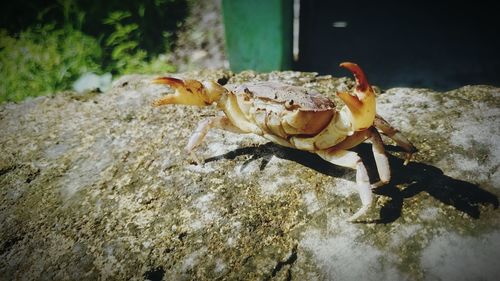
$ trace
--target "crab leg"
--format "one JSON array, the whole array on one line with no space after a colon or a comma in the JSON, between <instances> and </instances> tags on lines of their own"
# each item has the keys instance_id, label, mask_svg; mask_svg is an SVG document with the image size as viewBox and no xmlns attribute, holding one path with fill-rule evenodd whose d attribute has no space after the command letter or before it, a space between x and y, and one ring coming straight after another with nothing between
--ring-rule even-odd
<instances>
[{"instance_id":1,"label":"crab leg","mask_svg":"<svg viewBox=\"0 0 500 281\"><path fill-rule=\"evenodd\" d=\"M360 197L362 203L362 207L353 215L347 221L354 221L366 213L369 209L371 205L372 201L372 192L370 183L368 175L366 168L357 153L355 152L344 150L324 150L316 152L320 157L329 162L336 165L347 167L351 168L356 169L356 180L358 193Z\"/></svg>"},{"instance_id":2,"label":"crab leg","mask_svg":"<svg viewBox=\"0 0 500 281\"><path fill-rule=\"evenodd\" d=\"M372 149L377 169L380 180L372 185L372 189L383 185L389 182L391 177L389 162L386 154L385 153L384 145L381 137L377 130L373 127L370 128L371 135Z\"/></svg>"},{"instance_id":3,"label":"crab leg","mask_svg":"<svg viewBox=\"0 0 500 281\"><path fill-rule=\"evenodd\" d=\"M384 119L379 115L377 114L374 121L374 126L378 129L385 135L395 141L397 145L404 149L407 153L407 156L403 165L407 165L410 160L412 156L417 150L415 146L400 132L392 126Z\"/></svg>"},{"instance_id":4,"label":"crab leg","mask_svg":"<svg viewBox=\"0 0 500 281\"><path fill-rule=\"evenodd\" d=\"M367 130L355 132L353 135L348 137L344 140L332 148L330 150L346 150L356 146L361 143L367 139L370 139L372 146L372 150L374 157L378 173L380 180L372 185L372 188L376 188L389 182L391 177L390 172L390 168L387 156L386 156L384 147L383 142L379 133L375 128L372 127Z\"/></svg>"},{"instance_id":5,"label":"crab leg","mask_svg":"<svg viewBox=\"0 0 500 281\"><path fill-rule=\"evenodd\" d=\"M190 153L191 157L199 164L202 163L195 154L193 150L201 144L209 130L213 128L216 128L236 133L245 133L240 129L232 124L229 119L225 116L215 116L217 117L212 117L201 120L198 124L197 127L189 139L188 143L185 148L186 152Z\"/></svg>"}]
</instances>

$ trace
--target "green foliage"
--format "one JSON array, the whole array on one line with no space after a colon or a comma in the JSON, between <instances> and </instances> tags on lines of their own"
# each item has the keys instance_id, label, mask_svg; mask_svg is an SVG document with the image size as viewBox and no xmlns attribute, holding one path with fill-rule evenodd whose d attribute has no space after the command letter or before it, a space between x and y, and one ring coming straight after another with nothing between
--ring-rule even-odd
<instances>
[{"instance_id":1,"label":"green foliage","mask_svg":"<svg viewBox=\"0 0 500 281\"><path fill-rule=\"evenodd\" d=\"M127 73L131 70L138 68L139 65L145 61L147 54L144 50L139 49L137 39L138 35L138 25L134 23L124 24L122 20L129 18L131 14L125 11L113 11L103 22L111 26L115 29L107 38L104 45L111 50L111 68L119 70L120 72Z\"/></svg>"},{"instance_id":2,"label":"green foliage","mask_svg":"<svg viewBox=\"0 0 500 281\"><path fill-rule=\"evenodd\" d=\"M173 35L187 12L187 0L147 0L143 1L127 0L90 1L82 0L46 0L42 1L18 0L6 3L3 7L0 19L0 74L3 81L0 85L0 101L20 101L26 96L33 96L60 91L70 88L72 83L82 74L89 71L99 73L110 72L114 74L166 72L175 71L175 67L167 63L165 53L169 52L175 39Z\"/></svg>"},{"instance_id":3,"label":"green foliage","mask_svg":"<svg viewBox=\"0 0 500 281\"><path fill-rule=\"evenodd\" d=\"M0 84L0 102L9 101L19 101L28 96L33 96L50 93L69 88L74 80L78 78L81 74L90 71L100 71L101 49L96 39L70 28L62 29L55 29L53 25L44 25L30 28L20 33L17 37L9 36L5 30L0 30L0 77L4 80Z\"/></svg>"},{"instance_id":4,"label":"green foliage","mask_svg":"<svg viewBox=\"0 0 500 281\"><path fill-rule=\"evenodd\" d=\"M148 62L148 54L146 50L140 48L138 42L141 35L138 24L123 22L127 19L131 17L131 13L124 11L116 11L111 13L104 21L105 24L112 26L114 31L108 36L105 42L105 46L111 50L111 61L110 70L119 70L119 73L134 73L163 72L175 71L175 67L172 66L160 59L156 58Z\"/></svg>"}]
</instances>

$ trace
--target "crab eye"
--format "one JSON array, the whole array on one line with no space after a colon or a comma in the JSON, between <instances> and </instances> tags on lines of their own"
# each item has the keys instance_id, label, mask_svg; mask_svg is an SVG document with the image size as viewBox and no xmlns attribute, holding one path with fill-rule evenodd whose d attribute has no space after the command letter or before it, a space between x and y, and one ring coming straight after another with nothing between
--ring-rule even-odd
<instances>
[{"instance_id":1,"label":"crab eye","mask_svg":"<svg viewBox=\"0 0 500 281\"><path fill-rule=\"evenodd\" d=\"M290 109L292 108L294 104L294 100L289 100L285 102L285 107L286 109Z\"/></svg>"}]
</instances>

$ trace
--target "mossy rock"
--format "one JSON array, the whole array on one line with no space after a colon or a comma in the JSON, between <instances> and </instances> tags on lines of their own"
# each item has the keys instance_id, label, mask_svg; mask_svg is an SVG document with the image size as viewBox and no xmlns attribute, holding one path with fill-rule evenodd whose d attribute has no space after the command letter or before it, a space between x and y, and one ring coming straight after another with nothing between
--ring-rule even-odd
<instances>
[{"instance_id":1,"label":"mossy rock","mask_svg":"<svg viewBox=\"0 0 500 281\"><path fill-rule=\"evenodd\" d=\"M375 204L362 223L349 223L345 220L361 205L354 188L354 171L334 166L311 154L274 145L257 136L236 134L213 130L197 153L207 161L201 166L192 163L182 149L199 119L217 113L213 107L200 108L181 106L154 108L150 104L167 90L163 87L150 84L151 76L122 76L108 92L85 97L67 93L0 105L0 279L22 279L93 280L97 279L168 280L318 280L473 279L492 280L500 276L500 216L498 211L500 147L499 88L487 86L469 86L443 93L422 89L394 88L378 95L378 112L406 135L420 150L413 161L405 167L398 151L388 145L393 176L391 183L376 190ZM224 71L198 71L177 76L233 82L275 80L316 89L333 98L336 90L352 86L352 80L299 72L245 73L235 74ZM358 148L372 174L376 173L368 144Z\"/></svg>"}]
</instances>

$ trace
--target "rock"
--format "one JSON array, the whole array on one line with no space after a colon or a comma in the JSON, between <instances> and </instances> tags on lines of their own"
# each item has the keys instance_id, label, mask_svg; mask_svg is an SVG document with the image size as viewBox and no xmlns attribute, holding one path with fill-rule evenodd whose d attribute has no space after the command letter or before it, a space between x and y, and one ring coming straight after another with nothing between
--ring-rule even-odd
<instances>
[{"instance_id":1,"label":"rock","mask_svg":"<svg viewBox=\"0 0 500 281\"><path fill-rule=\"evenodd\" d=\"M394 88L381 93L378 99L378 112L411 139L420 151L407 167L394 146L388 146L393 176L391 183L376 190L375 204L362 223L349 223L345 221L361 205L354 188L354 171L334 166L309 153L275 146L256 136L213 130L197 153L207 161L203 166L193 165L182 149L196 123L204 116L216 114L215 109L180 106L153 108L150 103L168 90L148 82L153 77L132 75L119 79L108 92L100 95L67 93L0 105L0 279L67 279L90 280L100 279L165 280L209 279L280 280L394 280L399 279L422 280L450 279L457 280L495 280L500 274L500 214L498 210L500 149L499 106L500 89L488 86L469 86L443 93L422 89ZM224 71L180 73L179 77L237 82L253 80L279 80L316 89L332 97L335 90L352 86L351 80L317 76L311 73L277 72L266 74L246 72L235 75ZM357 148L367 164L373 179L375 172L369 144Z\"/></svg>"},{"instance_id":2,"label":"rock","mask_svg":"<svg viewBox=\"0 0 500 281\"><path fill-rule=\"evenodd\" d=\"M76 80L73 84L73 88L77 93L81 94L85 94L94 91L105 92L110 88L112 77L111 73L106 73L102 75L98 75L91 72L89 72L84 74Z\"/></svg>"},{"instance_id":3,"label":"rock","mask_svg":"<svg viewBox=\"0 0 500 281\"><path fill-rule=\"evenodd\" d=\"M225 41L221 0L212 0L208 1L199 1L188 5L189 12L182 25L176 33L175 47L168 56L168 62L177 67L179 71L186 71L196 69L206 69L229 68L229 63L226 57L225 46Z\"/></svg>"}]
</instances>

